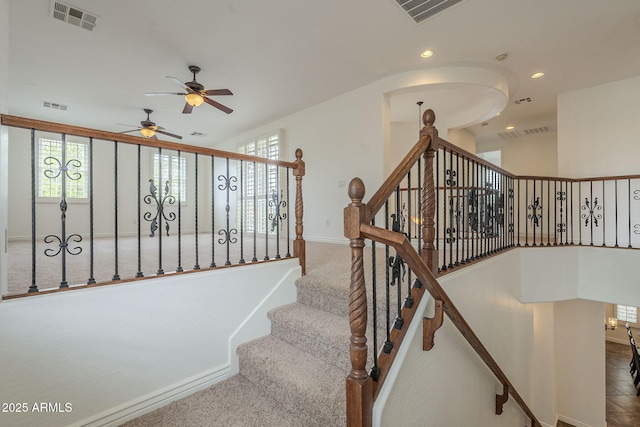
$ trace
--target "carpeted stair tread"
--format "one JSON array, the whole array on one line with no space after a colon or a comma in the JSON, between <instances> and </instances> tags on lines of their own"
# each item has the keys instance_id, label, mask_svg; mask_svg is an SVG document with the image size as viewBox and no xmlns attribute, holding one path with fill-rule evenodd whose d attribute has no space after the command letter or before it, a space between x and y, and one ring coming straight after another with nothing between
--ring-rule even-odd
<instances>
[{"instance_id":1,"label":"carpeted stair tread","mask_svg":"<svg viewBox=\"0 0 640 427\"><path fill-rule=\"evenodd\" d=\"M159 409L124 424L123 427L188 427L248 427L252 426L271 427L298 427L302 425L298 416L286 410L276 401L271 397L257 390L254 385L241 375L235 375L229 379L193 394L184 399L173 402Z\"/></svg>"},{"instance_id":2,"label":"carpeted stair tread","mask_svg":"<svg viewBox=\"0 0 640 427\"><path fill-rule=\"evenodd\" d=\"M268 316L272 322L271 334L280 339L322 359L343 370L346 376L350 368L349 354L350 332L348 318L314 308L305 304L294 303L269 311Z\"/></svg>"},{"instance_id":3,"label":"carpeted stair tread","mask_svg":"<svg viewBox=\"0 0 640 427\"><path fill-rule=\"evenodd\" d=\"M240 362L240 374L247 378L264 393L274 397L289 411L303 414L309 418L304 425L315 425L325 427L344 426L346 422L346 409L344 383L346 376L344 370L337 368L306 352L270 335L240 345L237 350Z\"/></svg>"}]
</instances>

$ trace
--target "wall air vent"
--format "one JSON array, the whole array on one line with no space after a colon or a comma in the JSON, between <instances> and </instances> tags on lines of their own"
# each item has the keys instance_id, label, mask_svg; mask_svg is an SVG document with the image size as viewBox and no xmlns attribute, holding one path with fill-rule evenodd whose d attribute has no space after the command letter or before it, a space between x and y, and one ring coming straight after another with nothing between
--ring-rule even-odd
<instances>
[{"instance_id":1,"label":"wall air vent","mask_svg":"<svg viewBox=\"0 0 640 427\"><path fill-rule=\"evenodd\" d=\"M51 16L55 19L72 24L73 25L93 32L97 20L97 16L67 4L53 0L51 8Z\"/></svg>"},{"instance_id":2,"label":"wall air vent","mask_svg":"<svg viewBox=\"0 0 640 427\"><path fill-rule=\"evenodd\" d=\"M47 101L43 101L43 107L48 108L64 111L66 111L69 107L66 105L61 104Z\"/></svg>"},{"instance_id":3,"label":"wall air vent","mask_svg":"<svg viewBox=\"0 0 640 427\"><path fill-rule=\"evenodd\" d=\"M437 14L447 9L456 4L463 2L465 0L394 0L409 16L415 23L420 23Z\"/></svg>"},{"instance_id":4,"label":"wall air vent","mask_svg":"<svg viewBox=\"0 0 640 427\"><path fill-rule=\"evenodd\" d=\"M506 132L500 132L496 134L502 139L505 140L509 139L513 139L521 137L521 134L517 131L510 131Z\"/></svg>"},{"instance_id":5,"label":"wall air vent","mask_svg":"<svg viewBox=\"0 0 640 427\"><path fill-rule=\"evenodd\" d=\"M550 131L550 128L547 126L542 126L542 127L527 129L523 131L526 135L533 135L537 134L546 133Z\"/></svg>"}]
</instances>

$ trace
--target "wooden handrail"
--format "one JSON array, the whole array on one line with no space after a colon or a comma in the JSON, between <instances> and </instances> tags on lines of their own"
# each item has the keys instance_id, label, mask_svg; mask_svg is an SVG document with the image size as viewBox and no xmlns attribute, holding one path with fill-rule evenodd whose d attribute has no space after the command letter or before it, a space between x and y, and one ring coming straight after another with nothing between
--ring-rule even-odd
<instances>
[{"instance_id":1,"label":"wooden handrail","mask_svg":"<svg viewBox=\"0 0 640 427\"><path fill-rule=\"evenodd\" d=\"M398 253L434 299L442 301L444 311L456 327L468 342L521 408L534 425L540 425L540 423L511 383L506 375L501 369L461 314L425 263L404 234L395 232L367 224L361 224L360 230L364 237L386 245L392 246Z\"/></svg>"},{"instance_id":2,"label":"wooden handrail","mask_svg":"<svg viewBox=\"0 0 640 427\"><path fill-rule=\"evenodd\" d=\"M296 169L298 168L299 163L295 161L293 162L278 160L209 148L198 146L172 142L151 139L139 136L104 131L81 127L2 114L0 117L0 124L7 126L70 135L97 139L101 140L122 142L151 147L219 157L274 165Z\"/></svg>"},{"instance_id":3,"label":"wooden handrail","mask_svg":"<svg viewBox=\"0 0 640 427\"><path fill-rule=\"evenodd\" d=\"M436 301L436 315L423 320L425 334L431 335L423 340L424 349L429 350L433 345L433 333L441 326L443 310L503 386L503 393L496 396L496 413L500 414L509 394L531 420L533 427L541 425L499 366L462 316L436 279L438 255L434 245L436 197L434 179L434 159L436 150L443 148L500 172L511 178L515 176L440 138L434 125L435 115L432 110L426 110L421 118L425 126L421 131L419 140L367 203L363 203L365 192L364 183L358 178L354 178L349 185L349 196L352 202L344 209L344 225L345 235L350 241L352 256L349 302L349 319L351 332L350 347L351 370L346 380L347 408L347 423L349 427L371 427L373 402L388 372L408 328L392 329L390 340L395 343L388 354L382 351L378 359L378 376L375 385L366 370L367 348L366 330L368 306L364 279L363 252L365 237L395 248L397 257L405 261L418 280L416 285L410 288L411 305L402 307L400 316L406 325L410 323L426 289ZM418 254L404 233L380 228L371 224L372 220L421 157L425 160L421 199L422 233L422 253Z\"/></svg>"},{"instance_id":4,"label":"wooden handrail","mask_svg":"<svg viewBox=\"0 0 640 427\"><path fill-rule=\"evenodd\" d=\"M52 133L77 136L113 142L125 143L154 148L172 150L181 152L271 165L291 169L292 173L296 180L295 197L295 231L296 235L293 241L293 256L299 258L302 274L306 274L306 243L303 237L303 210L302 181L305 174L305 163L302 159L303 153L299 147L295 152L296 160L292 162L249 155L198 146L141 137L137 136L51 122L3 114L0 114L0 125ZM109 284L115 282L105 282L107 283L91 284L57 290L19 295L12 297L21 297L74 289L78 289ZM128 281L119 279L117 283ZM209 270L205 268L197 271L204 271Z\"/></svg>"}]
</instances>

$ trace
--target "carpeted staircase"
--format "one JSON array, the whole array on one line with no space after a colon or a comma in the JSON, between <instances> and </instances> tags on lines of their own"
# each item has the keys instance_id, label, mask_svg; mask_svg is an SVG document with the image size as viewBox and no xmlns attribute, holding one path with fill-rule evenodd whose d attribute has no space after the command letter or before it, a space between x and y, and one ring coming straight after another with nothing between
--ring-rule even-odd
<instances>
[{"instance_id":1,"label":"carpeted staircase","mask_svg":"<svg viewBox=\"0 0 640 427\"><path fill-rule=\"evenodd\" d=\"M313 265L307 275L296 280L298 302L275 309L268 313L271 324L271 334L244 344L237 348L241 373L227 380L126 423L126 427L159 426L181 426L294 427L333 427L346 426L345 379L350 369L349 348L348 296L349 292L349 247L340 245L313 246L312 250L323 262Z\"/></svg>"}]
</instances>

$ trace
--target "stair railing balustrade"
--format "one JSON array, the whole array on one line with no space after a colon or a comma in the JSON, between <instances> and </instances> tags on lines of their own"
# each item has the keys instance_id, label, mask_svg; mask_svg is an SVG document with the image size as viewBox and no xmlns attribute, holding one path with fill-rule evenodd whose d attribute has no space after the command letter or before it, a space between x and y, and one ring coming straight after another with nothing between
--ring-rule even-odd
<instances>
[{"instance_id":1,"label":"stair railing balustrade","mask_svg":"<svg viewBox=\"0 0 640 427\"><path fill-rule=\"evenodd\" d=\"M566 178L514 175L440 138L434 125L435 114L429 109L422 116L424 125L417 143L368 202L364 203L365 187L360 179L354 177L349 186L350 204L344 209L345 236L350 239L352 258L349 311L351 335L350 354L352 368L346 380L348 426L371 426L372 407L426 288L435 301L435 316L423 319L423 349L432 349L434 333L441 325L446 314L502 384L504 393L496 396L496 414L502 413L502 407L510 395L535 427L539 422L461 315L437 281L436 277L515 247L551 247L574 245L640 249L640 175L572 179ZM371 241L371 284L365 284L365 238Z\"/></svg>"},{"instance_id":2,"label":"stair railing balustrade","mask_svg":"<svg viewBox=\"0 0 640 427\"><path fill-rule=\"evenodd\" d=\"M23 158L27 164L17 165L21 172L28 169L31 178L20 183L17 174L10 177L10 192L24 189L23 206L11 206L13 212L19 212L30 218L31 225L22 238L30 242L30 285L22 291L10 282L9 289L17 289L8 298L54 292L62 289L83 288L144 278L297 257L305 274L305 242L303 236L302 179L306 171L301 149L296 150L294 162L276 160L206 148L17 117L2 114L1 125L30 130L28 137L19 136L20 130L12 130L9 149L14 163Z\"/></svg>"}]
</instances>

